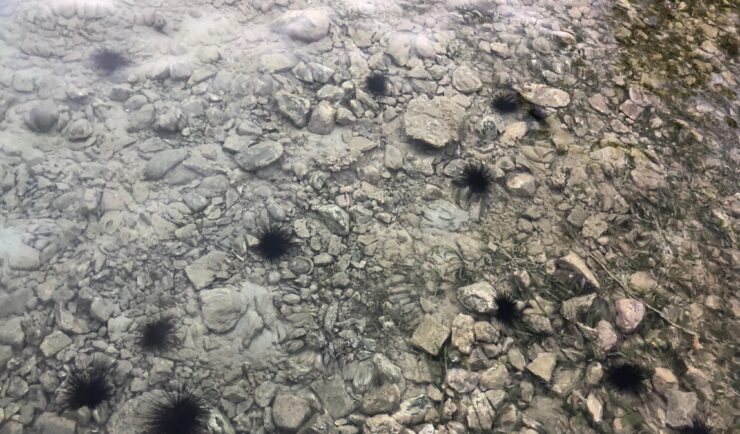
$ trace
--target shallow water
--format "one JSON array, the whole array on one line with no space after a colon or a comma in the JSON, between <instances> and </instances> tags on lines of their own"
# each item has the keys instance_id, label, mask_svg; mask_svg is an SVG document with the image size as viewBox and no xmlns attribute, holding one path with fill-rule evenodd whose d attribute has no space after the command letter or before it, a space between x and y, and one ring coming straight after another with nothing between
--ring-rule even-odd
<instances>
[{"instance_id":1,"label":"shallow water","mask_svg":"<svg viewBox=\"0 0 740 434\"><path fill-rule=\"evenodd\" d=\"M719 432L738 431L737 361L738 301L738 121L737 6L729 1L484 1L56 0L0 1L0 367L0 433L142 433L161 392L185 387L204 401L210 416L201 428L209 433L670 433L701 420ZM68 408L69 375L103 363L112 393L93 408ZM175 344L152 353L138 345L149 321L163 318L172 322ZM281 226L291 237L278 261L262 257L265 230ZM376 95L364 85L371 72L387 77L385 93ZM644 382L614 374L624 364L635 365ZM508 104L493 104L504 94L513 94ZM506 298L517 302L504 316ZM465 183L474 166L475 184Z\"/></svg>"}]
</instances>

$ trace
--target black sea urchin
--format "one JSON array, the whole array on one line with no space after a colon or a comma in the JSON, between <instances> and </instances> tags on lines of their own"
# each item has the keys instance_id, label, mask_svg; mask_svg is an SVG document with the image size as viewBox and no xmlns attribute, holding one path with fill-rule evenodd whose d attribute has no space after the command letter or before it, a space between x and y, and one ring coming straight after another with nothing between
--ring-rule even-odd
<instances>
[{"instance_id":1,"label":"black sea urchin","mask_svg":"<svg viewBox=\"0 0 740 434\"><path fill-rule=\"evenodd\" d=\"M163 399L149 402L150 408L144 418L146 433L151 434L199 434L205 432L209 415L208 407L202 398L183 388L176 392L166 391Z\"/></svg>"},{"instance_id":2,"label":"black sea urchin","mask_svg":"<svg viewBox=\"0 0 740 434\"><path fill-rule=\"evenodd\" d=\"M650 374L647 369L641 366L631 363L622 363L608 368L605 374L606 383L618 392L623 394L640 395L648 389L646 383Z\"/></svg>"},{"instance_id":3,"label":"black sea urchin","mask_svg":"<svg viewBox=\"0 0 740 434\"><path fill-rule=\"evenodd\" d=\"M170 317L164 317L156 319L152 319L144 323L141 327L137 338L137 342L140 347L147 351L160 352L166 351L175 345L177 341L175 335L175 325L174 320Z\"/></svg>"},{"instance_id":4,"label":"black sea urchin","mask_svg":"<svg viewBox=\"0 0 740 434\"><path fill-rule=\"evenodd\" d=\"M467 197L476 196L484 196L491 192L494 181L493 176L487 166L482 163L476 162L470 162L463 168L462 173L456 178L456 184L463 188L467 188Z\"/></svg>"},{"instance_id":5,"label":"black sea urchin","mask_svg":"<svg viewBox=\"0 0 740 434\"><path fill-rule=\"evenodd\" d=\"M678 429L679 434L712 434L713 430L711 426L707 425L702 419L698 418L694 418L691 425L685 426Z\"/></svg>"},{"instance_id":6,"label":"black sea urchin","mask_svg":"<svg viewBox=\"0 0 740 434\"><path fill-rule=\"evenodd\" d=\"M269 261L276 261L287 254L291 247L292 234L289 229L279 225L271 224L262 230L258 235L258 242L256 249L261 256Z\"/></svg>"},{"instance_id":7,"label":"black sea urchin","mask_svg":"<svg viewBox=\"0 0 740 434\"><path fill-rule=\"evenodd\" d=\"M378 72L374 72L366 78L365 87L366 90L374 95L381 96L385 95L388 89L388 82L387 77L383 74Z\"/></svg>"},{"instance_id":8,"label":"black sea urchin","mask_svg":"<svg viewBox=\"0 0 740 434\"><path fill-rule=\"evenodd\" d=\"M518 94L514 91L509 91L498 95L493 101L491 106L501 113L513 113L519 110L520 106L520 98Z\"/></svg>"},{"instance_id":9,"label":"black sea urchin","mask_svg":"<svg viewBox=\"0 0 740 434\"><path fill-rule=\"evenodd\" d=\"M110 367L106 367L99 363L94 362L88 369L72 371L67 377L62 387L61 393L65 406L76 410L83 407L87 407L93 409L99 406L103 402L109 399L113 396L113 390L110 380Z\"/></svg>"},{"instance_id":10,"label":"black sea urchin","mask_svg":"<svg viewBox=\"0 0 740 434\"><path fill-rule=\"evenodd\" d=\"M508 326L512 326L522 317L522 313L517 304L517 302L509 293L500 293L495 298L496 310L493 316L502 324Z\"/></svg>"},{"instance_id":11,"label":"black sea urchin","mask_svg":"<svg viewBox=\"0 0 740 434\"><path fill-rule=\"evenodd\" d=\"M109 49L105 48L97 51L91 57L96 69L106 74L110 74L126 66L130 63L129 59L120 53Z\"/></svg>"}]
</instances>

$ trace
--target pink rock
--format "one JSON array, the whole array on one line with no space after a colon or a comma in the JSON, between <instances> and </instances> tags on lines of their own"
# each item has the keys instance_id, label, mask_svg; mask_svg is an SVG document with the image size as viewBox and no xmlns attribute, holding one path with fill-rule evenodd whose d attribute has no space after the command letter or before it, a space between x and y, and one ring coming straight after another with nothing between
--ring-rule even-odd
<instances>
[{"instance_id":1,"label":"pink rock","mask_svg":"<svg viewBox=\"0 0 740 434\"><path fill-rule=\"evenodd\" d=\"M628 333L634 331L642 320L645 314L645 307L642 302L632 299L621 299L616 302L617 319L616 320L617 325L623 332Z\"/></svg>"}]
</instances>

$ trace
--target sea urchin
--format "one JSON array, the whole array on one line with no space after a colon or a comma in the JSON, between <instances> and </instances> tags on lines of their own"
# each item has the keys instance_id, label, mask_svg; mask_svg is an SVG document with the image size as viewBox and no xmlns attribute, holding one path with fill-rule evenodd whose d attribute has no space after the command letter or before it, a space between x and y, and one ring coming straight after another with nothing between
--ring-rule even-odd
<instances>
[{"instance_id":1,"label":"sea urchin","mask_svg":"<svg viewBox=\"0 0 740 434\"><path fill-rule=\"evenodd\" d=\"M520 104L520 98L518 94L514 91L509 91L503 93L499 95L493 100L492 105L496 110L502 113L513 113L519 110Z\"/></svg>"},{"instance_id":2,"label":"sea urchin","mask_svg":"<svg viewBox=\"0 0 740 434\"><path fill-rule=\"evenodd\" d=\"M647 388L646 383L650 374L647 369L641 366L631 363L622 363L608 368L605 374L605 379L608 385L615 389L617 392L625 394L638 395L644 392Z\"/></svg>"},{"instance_id":3,"label":"sea urchin","mask_svg":"<svg viewBox=\"0 0 740 434\"><path fill-rule=\"evenodd\" d=\"M484 196L490 192L494 182L493 176L487 166L482 163L476 162L470 162L463 168L462 172L458 177L456 182L459 186L467 189L467 196Z\"/></svg>"},{"instance_id":4,"label":"sea urchin","mask_svg":"<svg viewBox=\"0 0 740 434\"><path fill-rule=\"evenodd\" d=\"M138 333L137 342L140 347L147 351L165 351L172 347L176 344L175 329L175 323L171 317L163 317L156 319L152 319L143 324Z\"/></svg>"},{"instance_id":5,"label":"sea urchin","mask_svg":"<svg viewBox=\"0 0 740 434\"><path fill-rule=\"evenodd\" d=\"M494 316L501 324L509 326L513 325L522 317L522 313L517 304L517 302L509 293L500 293L495 298L496 309Z\"/></svg>"},{"instance_id":6,"label":"sea urchin","mask_svg":"<svg viewBox=\"0 0 740 434\"><path fill-rule=\"evenodd\" d=\"M205 432L209 415L209 411L205 400L184 388L178 391L166 391L163 399L149 402L150 408L148 413L144 418L146 431L150 434L199 434Z\"/></svg>"},{"instance_id":7,"label":"sea urchin","mask_svg":"<svg viewBox=\"0 0 740 434\"><path fill-rule=\"evenodd\" d=\"M692 424L690 425L679 428L678 431L681 434L712 434L713 430L711 426L707 425L703 420L697 417L693 419Z\"/></svg>"},{"instance_id":8,"label":"sea urchin","mask_svg":"<svg viewBox=\"0 0 740 434\"><path fill-rule=\"evenodd\" d=\"M375 95L380 96L385 95L388 89L388 82L387 77L383 74L378 72L374 72L366 78L365 89L369 92Z\"/></svg>"},{"instance_id":9,"label":"sea urchin","mask_svg":"<svg viewBox=\"0 0 740 434\"><path fill-rule=\"evenodd\" d=\"M109 399L113 396L113 390L110 380L110 367L104 366L100 363L93 362L91 366L86 369L72 371L67 377L62 387L61 393L65 406L75 410L83 407L87 407L93 409L99 406L103 402Z\"/></svg>"},{"instance_id":10,"label":"sea urchin","mask_svg":"<svg viewBox=\"0 0 740 434\"><path fill-rule=\"evenodd\" d=\"M93 53L92 58L93 63L98 70L106 74L110 74L126 66L130 63L129 59L120 53L110 49L104 48Z\"/></svg>"},{"instance_id":11,"label":"sea urchin","mask_svg":"<svg viewBox=\"0 0 740 434\"><path fill-rule=\"evenodd\" d=\"M291 245L292 234L289 229L279 225L270 224L258 234L258 243L255 248L261 256L269 261L276 261L287 254L289 252Z\"/></svg>"}]
</instances>

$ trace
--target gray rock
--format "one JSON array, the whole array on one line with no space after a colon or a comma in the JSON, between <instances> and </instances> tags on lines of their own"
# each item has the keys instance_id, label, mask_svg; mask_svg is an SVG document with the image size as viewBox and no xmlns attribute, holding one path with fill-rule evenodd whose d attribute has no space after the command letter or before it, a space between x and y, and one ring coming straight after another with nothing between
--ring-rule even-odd
<instances>
[{"instance_id":1,"label":"gray rock","mask_svg":"<svg viewBox=\"0 0 740 434\"><path fill-rule=\"evenodd\" d=\"M120 339L126 335L129 328L134 320L123 315L119 315L108 320L107 326L108 330L108 334L111 340L116 341Z\"/></svg>"},{"instance_id":2,"label":"gray rock","mask_svg":"<svg viewBox=\"0 0 740 434\"><path fill-rule=\"evenodd\" d=\"M400 400L400 390L397 385L390 383L386 383L377 388L373 389L362 397L360 405L360 409L362 413L370 416L382 413L387 413L396 409Z\"/></svg>"},{"instance_id":3,"label":"gray rock","mask_svg":"<svg viewBox=\"0 0 740 434\"><path fill-rule=\"evenodd\" d=\"M365 419L363 426L363 434L404 434L413 433L413 431L407 430L398 422L389 415L382 414Z\"/></svg>"},{"instance_id":4,"label":"gray rock","mask_svg":"<svg viewBox=\"0 0 740 434\"><path fill-rule=\"evenodd\" d=\"M289 11L283 14L279 19L274 22L272 27L274 31L281 33L287 34L290 38L306 42L314 42L319 40L326 36L328 32L330 21L326 11L315 9L309 9L307 10L299 10Z\"/></svg>"},{"instance_id":5,"label":"gray rock","mask_svg":"<svg viewBox=\"0 0 740 434\"><path fill-rule=\"evenodd\" d=\"M459 288L457 292L458 299L465 308L473 312L482 314L494 312L496 308L495 298L496 296L496 292L491 284L487 282L479 282Z\"/></svg>"},{"instance_id":6,"label":"gray rock","mask_svg":"<svg viewBox=\"0 0 740 434\"><path fill-rule=\"evenodd\" d=\"M199 298L201 302L201 309L205 325L212 331L216 333L225 333L234 328L236 324L245 312L247 304L242 294L234 289L229 287L211 289L199 292Z\"/></svg>"},{"instance_id":7,"label":"gray rock","mask_svg":"<svg viewBox=\"0 0 740 434\"><path fill-rule=\"evenodd\" d=\"M326 412L322 414L315 414L304 424L299 433L302 434L337 434L338 432L337 428L335 427L333 418Z\"/></svg>"},{"instance_id":8,"label":"gray rock","mask_svg":"<svg viewBox=\"0 0 740 434\"><path fill-rule=\"evenodd\" d=\"M205 288L218 278L225 279L229 277L228 269L229 267L229 258L226 253L219 251L212 251L185 267L186 275L197 290Z\"/></svg>"},{"instance_id":9,"label":"gray rock","mask_svg":"<svg viewBox=\"0 0 740 434\"><path fill-rule=\"evenodd\" d=\"M302 398L291 395L283 394L279 394L274 400L272 408L272 415L273 421L278 428L290 433L297 432L304 422L308 420L312 413L309 402Z\"/></svg>"},{"instance_id":10,"label":"gray rock","mask_svg":"<svg viewBox=\"0 0 740 434\"><path fill-rule=\"evenodd\" d=\"M494 410L485 394L478 390L473 392L471 399L471 404L468 408L467 419L468 428L476 432L483 431L489 431L492 427L495 414Z\"/></svg>"},{"instance_id":11,"label":"gray rock","mask_svg":"<svg viewBox=\"0 0 740 434\"><path fill-rule=\"evenodd\" d=\"M453 231L459 230L470 218L469 213L450 201L442 199L438 199L428 204L428 205L423 211L423 224L431 227Z\"/></svg>"},{"instance_id":12,"label":"gray rock","mask_svg":"<svg viewBox=\"0 0 740 434\"><path fill-rule=\"evenodd\" d=\"M494 389L504 389L508 381L509 375L507 368L503 363L495 362L495 364L484 371L480 375L479 386L481 390L486 391Z\"/></svg>"},{"instance_id":13,"label":"gray rock","mask_svg":"<svg viewBox=\"0 0 740 434\"><path fill-rule=\"evenodd\" d=\"M177 81L184 81L189 79L193 73L193 69L189 64L182 62L175 62L169 65L169 76L172 80Z\"/></svg>"},{"instance_id":14,"label":"gray rock","mask_svg":"<svg viewBox=\"0 0 740 434\"><path fill-rule=\"evenodd\" d=\"M498 329L489 322L485 321L477 321L474 325L474 329L475 339L480 342L489 343L496 343L499 339L499 333Z\"/></svg>"},{"instance_id":15,"label":"gray rock","mask_svg":"<svg viewBox=\"0 0 740 434\"><path fill-rule=\"evenodd\" d=\"M600 289L600 285L596 277L583 260L578 255L573 252L569 252L566 256L558 259L557 264L558 266L578 273L582 276L593 286L597 289Z\"/></svg>"},{"instance_id":16,"label":"gray rock","mask_svg":"<svg viewBox=\"0 0 740 434\"><path fill-rule=\"evenodd\" d=\"M182 162L188 155L186 149L173 149L171 150L165 150L157 153L145 164L144 171L144 178L150 180L158 180L165 176L165 174Z\"/></svg>"},{"instance_id":17,"label":"gray rock","mask_svg":"<svg viewBox=\"0 0 740 434\"><path fill-rule=\"evenodd\" d=\"M477 73L467 66L464 65L457 68L452 75L452 84L457 90L463 93L472 93L482 89L482 83L477 74Z\"/></svg>"},{"instance_id":18,"label":"gray rock","mask_svg":"<svg viewBox=\"0 0 740 434\"><path fill-rule=\"evenodd\" d=\"M531 83L523 87L521 94L523 98L532 103L540 106L557 108L558 107L564 107L568 105L570 101L570 98L567 92L541 84Z\"/></svg>"},{"instance_id":19,"label":"gray rock","mask_svg":"<svg viewBox=\"0 0 740 434\"><path fill-rule=\"evenodd\" d=\"M307 120L311 105L309 100L280 90L275 96L279 111L289 119L298 127L302 127L306 126Z\"/></svg>"},{"instance_id":20,"label":"gray rock","mask_svg":"<svg viewBox=\"0 0 740 434\"><path fill-rule=\"evenodd\" d=\"M39 268L41 264L40 261L40 253L34 248L22 243L18 243L13 246L13 250L8 257L8 265L12 268L18 270L35 270Z\"/></svg>"},{"instance_id":21,"label":"gray rock","mask_svg":"<svg viewBox=\"0 0 740 434\"><path fill-rule=\"evenodd\" d=\"M440 317L432 315L428 315L423 318L413 334L411 340L413 345L432 355L436 356L444 343L450 335L450 326Z\"/></svg>"},{"instance_id":22,"label":"gray rock","mask_svg":"<svg viewBox=\"0 0 740 434\"><path fill-rule=\"evenodd\" d=\"M254 390L254 398L256 403L260 406L264 408L269 406L276 395L278 387L275 383L268 381L262 383Z\"/></svg>"},{"instance_id":23,"label":"gray rock","mask_svg":"<svg viewBox=\"0 0 740 434\"><path fill-rule=\"evenodd\" d=\"M5 322L0 322L0 344L10 345L17 348L22 347L25 337L22 321L22 317L16 317L3 321Z\"/></svg>"},{"instance_id":24,"label":"gray rock","mask_svg":"<svg viewBox=\"0 0 740 434\"><path fill-rule=\"evenodd\" d=\"M645 314L645 307L643 303L638 300L630 299L620 299L616 301L615 306L617 314L616 323L619 328L625 333L629 333L635 330L639 325Z\"/></svg>"},{"instance_id":25,"label":"gray rock","mask_svg":"<svg viewBox=\"0 0 740 434\"><path fill-rule=\"evenodd\" d=\"M114 313L118 309L116 305L108 299L96 297L91 304L90 311L91 315L95 318L102 322L106 322L112 317Z\"/></svg>"},{"instance_id":26,"label":"gray rock","mask_svg":"<svg viewBox=\"0 0 740 434\"><path fill-rule=\"evenodd\" d=\"M400 423L409 426L416 425L423 422L428 412L434 408L434 403L428 395L420 395L404 400L400 405L398 410L393 414L393 418Z\"/></svg>"},{"instance_id":27,"label":"gray rock","mask_svg":"<svg viewBox=\"0 0 740 434\"><path fill-rule=\"evenodd\" d=\"M698 398L694 392L683 392L674 389L667 392L667 400L666 421L667 425L676 428L691 424L698 402Z\"/></svg>"},{"instance_id":28,"label":"gray rock","mask_svg":"<svg viewBox=\"0 0 740 434\"><path fill-rule=\"evenodd\" d=\"M457 104L455 100L451 98L440 96L430 100L424 95L409 102L404 117L404 131L407 137L425 144L433 148L442 148L449 142L459 140L459 133L465 114L465 108Z\"/></svg>"},{"instance_id":29,"label":"gray rock","mask_svg":"<svg viewBox=\"0 0 740 434\"><path fill-rule=\"evenodd\" d=\"M323 205L316 208L316 209L321 219L330 231L337 235L344 236L348 235L350 231L350 218L349 214L337 205Z\"/></svg>"},{"instance_id":30,"label":"gray rock","mask_svg":"<svg viewBox=\"0 0 740 434\"><path fill-rule=\"evenodd\" d=\"M235 161L244 171L253 171L267 166L278 160L283 155L283 145L274 141L265 141L256 144L238 153L234 157Z\"/></svg>"},{"instance_id":31,"label":"gray rock","mask_svg":"<svg viewBox=\"0 0 740 434\"><path fill-rule=\"evenodd\" d=\"M388 44L387 51L388 54L395 63L399 66L404 66L409 62L411 55L411 49L413 41L412 35L406 33L398 34L391 38Z\"/></svg>"},{"instance_id":32,"label":"gray rock","mask_svg":"<svg viewBox=\"0 0 740 434\"><path fill-rule=\"evenodd\" d=\"M386 168L393 170L398 170L402 168L404 159L403 154L400 149L395 146L390 144L385 144L385 152L384 163Z\"/></svg>"},{"instance_id":33,"label":"gray rock","mask_svg":"<svg viewBox=\"0 0 740 434\"><path fill-rule=\"evenodd\" d=\"M354 404L352 399L345 389L345 385L340 376L336 376L329 379L324 379L314 382L311 387L321 401L325 409L335 418L340 418L346 416L352 411Z\"/></svg>"},{"instance_id":34,"label":"gray rock","mask_svg":"<svg viewBox=\"0 0 740 434\"><path fill-rule=\"evenodd\" d=\"M55 355L60 351L68 346L72 343L72 339L70 338L64 333L60 331L55 331L46 336L40 345L40 348L45 357L49 358Z\"/></svg>"},{"instance_id":35,"label":"gray rock","mask_svg":"<svg viewBox=\"0 0 740 434\"><path fill-rule=\"evenodd\" d=\"M13 357L14 351L12 347L5 345L0 345L0 369L4 369L7 362Z\"/></svg>"},{"instance_id":36,"label":"gray rock","mask_svg":"<svg viewBox=\"0 0 740 434\"><path fill-rule=\"evenodd\" d=\"M92 124L86 119L77 119L70 122L65 129L65 133L67 137L71 141L82 141L87 139L92 136L94 130Z\"/></svg>"},{"instance_id":37,"label":"gray rock","mask_svg":"<svg viewBox=\"0 0 740 434\"><path fill-rule=\"evenodd\" d=\"M546 382L549 382L552 377L552 374L556 364L557 356L555 353L543 352L536 356L536 357L531 363L527 365L527 370Z\"/></svg>"},{"instance_id":38,"label":"gray rock","mask_svg":"<svg viewBox=\"0 0 740 434\"><path fill-rule=\"evenodd\" d=\"M314 109L311 114L307 129L312 133L325 135L331 133L334 128L334 122L335 110L330 102L326 101L320 101L318 105Z\"/></svg>"},{"instance_id":39,"label":"gray rock","mask_svg":"<svg viewBox=\"0 0 740 434\"><path fill-rule=\"evenodd\" d=\"M261 56L260 59L261 64L264 70L271 73L277 73L289 70L298 64L298 58L291 53L269 53Z\"/></svg>"},{"instance_id":40,"label":"gray rock","mask_svg":"<svg viewBox=\"0 0 740 434\"><path fill-rule=\"evenodd\" d=\"M76 427L76 423L72 420L62 417L52 413L43 413L37 418L35 425L37 434L75 434Z\"/></svg>"},{"instance_id":41,"label":"gray rock","mask_svg":"<svg viewBox=\"0 0 740 434\"><path fill-rule=\"evenodd\" d=\"M578 315L582 312L584 312L589 309L596 297L596 293L592 293L584 296L576 297L567 300L562 303L561 310L563 317L570 321L575 321Z\"/></svg>"},{"instance_id":42,"label":"gray rock","mask_svg":"<svg viewBox=\"0 0 740 434\"><path fill-rule=\"evenodd\" d=\"M451 342L453 347L459 350L463 354L470 354L475 338L473 327L474 325L474 320L470 315L459 314L454 319L451 326L452 338Z\"/></svg>"},{"instance_id":43,"label":"gray rock","mask_svg":"<svg viewBox=\"0 0 740 434\"><path fill-rule=\"evenodd\" d=\"M530 197L534 196L536 188L536 180L532 174L525 172L515 172L507 175L506 180L506 187L512 194L523 197Z\"/></svg>"},{"instance_id":44,"label":"gray rock","mask_svg":"<svg viewBox=\"0 0 740 434\"><path fill-rule=\"evenodd\" d=\"M50 131L56 124L59 117L59 113L56 104L50 100L46 100L38 103L30 110L26 118L26 123L29 128L34 131L44 133Z\"/></svg>"},{"instance_id":45,"label":"gray rock","mask_svg":"<svg viewBox=\"0 0 740 434\"><path fill-rule=\"evenodd\" d=\"M462 394L471 392L475 389L479 382L479 375L480 374L463 369L457 368L452 368L447 371L447 375L445 381L447 386L457 392Z\"/></svg>"}]
</instances>

